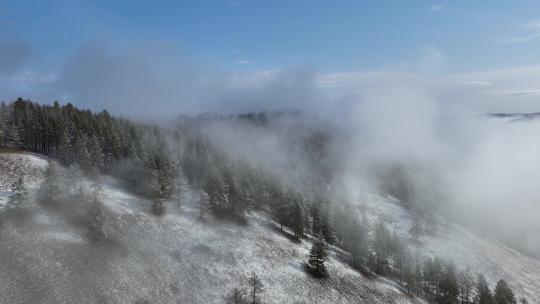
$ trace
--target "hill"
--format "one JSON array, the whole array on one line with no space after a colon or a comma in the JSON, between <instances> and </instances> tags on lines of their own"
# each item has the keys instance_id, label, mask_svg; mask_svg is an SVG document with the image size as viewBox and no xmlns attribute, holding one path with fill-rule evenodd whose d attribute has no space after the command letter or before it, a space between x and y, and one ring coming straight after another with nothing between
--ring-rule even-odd
<instances>
[{"instance_id":1,"label":"hill","mask_svg":"<svg viewBox=\"0 0 540 304\"><path fill-rule=\"evenodd\" d=\"M297 244L278 232L276 223L263 213L256 212L248 216L249 227L210 218L199 221L196 203L191 198L178 211L171 202L165 215L156 217L151 211L151 202L124 191L113 178L103 178L98 201L77 210L34 202L0 210L0 254L3 258L0 264L0 295L5 303L200 303L223 303L222 299L233 287L245 285L247 277L253 270L260 276L265 287L263 297L266 303L421 303L406 295L390 280L367 278L341 261L338 249L332 249L328 265L330 280L322 281L311 277L303 270L311 242L306 239ZM31 166L41 163L42 159L32 154L12 156L20 164ZM92 232L95 228L98 213L102 237L96 237Z\"/></svg>"}]
</instances>

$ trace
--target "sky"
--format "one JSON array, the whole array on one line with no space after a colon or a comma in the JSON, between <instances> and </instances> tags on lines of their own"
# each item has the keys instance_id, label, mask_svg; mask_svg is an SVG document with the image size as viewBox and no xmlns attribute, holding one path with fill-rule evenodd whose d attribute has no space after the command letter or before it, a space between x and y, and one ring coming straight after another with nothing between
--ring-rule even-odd
<instances>
[{"instance_id":1,"label":"sky","mask_svg":"<svg viewBox=\"0 0 540 304\"><path fill-rule=\"evenodd\" d=\"M276 107L306 107L298 99L313 99L320 111L335 105L336 100L351 99L366 87L408 81L436 83L438 92L466 100L491 96L499 100L486 107L485 111L531 111L535 109L535 96L540 95L540 57L540 1L474 1L283 1L241 0L187 1L12 1L0 0L0 99L9 100L21 96L45 103L55 100L67 101L96 110L107 107L114 113L135 116L156 116L179 112L193 113L225 110L240 111L250 104L246 109L265 109L269 103L276 103ZM144 101L151 100L157 106L150 108ZM449 88L448 82L458 86Z\"/></svg>"}]
</instances>

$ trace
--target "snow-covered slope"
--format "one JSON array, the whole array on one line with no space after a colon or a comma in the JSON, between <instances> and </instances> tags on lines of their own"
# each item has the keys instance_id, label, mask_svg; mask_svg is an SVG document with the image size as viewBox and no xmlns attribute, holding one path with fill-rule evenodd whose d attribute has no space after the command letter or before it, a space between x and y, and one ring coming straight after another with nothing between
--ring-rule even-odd
<instances>
[{"instance_id":1,"label":"snow-covered slope","mask_svg":"<svg viewBox=\"0 0 540 304\"><path fill-rule=\"evenodd\" d=\"M263 297L267 303L416 303L422 301L406 296L391 280L367 278L339 260L339 250L333 249L328 263L330 278L322 281L308 276L302 268L311 244L307 239L298 244L279 232L275 223L262 213L254 213L248 216L249 227L210 219L199 221L196 204L190 198L180 210L173 204L168 204L166 213L161 216L152 215L150 202L125 191L112 178L104 178L102 182L98 203L90 202L66 205L50 205L33 202L0 209L0 303L223 303L222 297L232 288L246 285L247 276L253 271L258 273L266 287ZM518 295L527 297L532 304L540 300L540 262L494 242L482 238L457 225L441 225L436 234L422 238L421 253L450 259L459 265L468 265L485 275L492 284L500 278L505 278ZM357 182L351 179L346 184L352 200L366 206L372 218L382 214L403 237L407 238L412 216L392 198L384 197L359 187ZM0 159L8 159L13 165L1 173L11 177L1 177L8 185L18 174L25 174L25 180L35 179L34 186L38 185L47 160L32 154L0 155ZM105 236L96 237L96 228Z\"/></svg>"},{"instance_id":2,"label":"snow-covered slope","mask_svg":"<svg viewBox=\"0 0 540 304\"><path fill-rule=\"evenodd\" d=\"M261 278L266 290L262 295L266 303L420 303L405 295L390 281L382 279L368 279L346 265L331 253L328 265L330 276L329 280L314 279L304 272L302 264L306 259L310 245L309 240L297 244L278 232L276 225L263 214L255 213L248 217L249 227L210 219L199 221L196 206L187 203L178 211L172 203L168 205L169 210L162 217L150 213L150 202L121 190L112 179L105 178L99 197L102 203L59 205L32 203L0 210L0 303L223 303L223 296L232 288L245 285L250 272L255 271ZM105 237L96 238L94 233L97 225Z\"/></svg>"},{"instance_id":3,"label":"snow-covered slope","mask_svg":"<svg viewBox=\"0 0 540 304\"><path fill-rule=\"evenodd\" d=\"M38 154L26 152L25 153L9 151L11 152L4 152L0 151L0 190L9 190L12 183L16 181L19 177L23 177L26 186L30 188L38 187L43 178L43 174L48 162L45 157Z\"/></svg>"},{"instance_id":4,"label":"snow-covered slope","mask_svg":"<svg viewBox=\"0 0 540 304\"><path fill-rule=\"evenodd\" d=\"M443 258L454 263L463 269L468 266L477 273L482 273L493 287L497 281L502 278L511 286L519 298L524 297L528 299L530 303L540 303L540 261L524 255L497 242L483 238L473 233L462 226L454 223L443 223L439 222L436 230L421 238L419 250L421 255ZM382 215L390 226L400 235L406 238L410 237L409 230L412 224L412 218L411 213L400 205L398 200L391 197L384 197L361 187L361 183L353 177L347 177L344 182L352 201L365 206L372 219Z\"/></svg>"},{"instance_id":5,"label":"snow-covered slope","mask_svg":"<svg viewBox=\"0 0 540 304\"><path fill-rule=\"evenodd\" d=\"M36 189L43 179L43 175L48 162L45 157L32 153L23 153L7 150L1 151L0 149L0 209L7 207L10 202L10 197L14 194L11 190L11 186L18 178L22 177L27 188Z\"/></svg>"}]
</instances>

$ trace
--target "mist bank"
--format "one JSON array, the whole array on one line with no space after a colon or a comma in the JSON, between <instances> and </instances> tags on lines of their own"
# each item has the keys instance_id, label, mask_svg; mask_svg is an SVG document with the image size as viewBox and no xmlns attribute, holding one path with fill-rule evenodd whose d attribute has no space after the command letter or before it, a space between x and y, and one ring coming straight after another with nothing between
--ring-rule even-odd
<instances>
[{"instance_id":1,"label":"mist bank","mask_svg":"<svg viewBox=\"0 0 540 304\"><path fill-rule=\"evenodd\" d=\"M83 164L87 166L94 163L105 171L117 171L140 190L155 192L145 181L155 175L154 166L163 165L163 170L186 163L186 149L193 149L193 142L210 149L212 161L218 165L237 169L247 166L270 177L282 189L288 189L309 199L330 200L338 204L347 198L343 185L351 177L366 187L397 198L414 211L436 213L474 228L478 232L509 242L514 247L536 256L539 241L533 232L539 228L536 220L540 212L537 203L540 194L536 187L539 145L536 140L540 127L540 122L534 119L519 119L482 114L478 115L456 110L451 111L427 96L422 97L409 91L409 96L403 90L402 94L379 95L370 102L359 103L349 114L355 117L354 124L341 125L317 115L291 111L250 113L239 115L220 115L184 116L168 123L160 122L160 128L149 125L137 126L122 120L114 122L106 112L94 115L84 111L79 114L72 106L47 108L58 117L80 115L98 123L80 126L86 132L86 136L77 136L78 132L70 132L69 124L56 129L57 139L52 147L34 136L35 132L17 133L18 129L27 127L15 125L16 119L9 120L5 134L8 141L16 140L15 135L27 134L21 138L29 148L42 149L47 153L72 161L74 151L82 147ZM37 116L40 107L19 101L20 112L34 111ZM190 160L200 172L207 172L205 158ZM111 154L104 150L102 157L97 151L114 147ZM63 140L65 131L73 138L68 141ZM108 121L112 123L105 128L98 127ZM188 153L199 155L198 148ZM120 147L113 142L122 138ZM66 123L60 118L57 127ZM415 107L410 108L411 101L415 101ZM163 163L167 155L170 161Z\"/></svg>"},{"instance_id":2,"label":"mist bank","mask_svg":"<svg viewBox=\"0 0 540 304\"><path fill-rule=\"evenodd\" d=\"M540 144L535 140L540 130L540 121L502 118L461 112L449 113L425 99L426 104L410 109L399 106L410 103L389 99L380 101L380 108L365 105L357 109L358 120L355 127L338 127L332 122L310 115L301 114L272 117L263 122L238 121L235 116L207 118L198 123L201 131L217 146L232 159L247 161L254 167L263 169L289 184L303 189L305 193L320 191L321 185L326 185L337 202L346 197L342 186L345 179L353 177L366 187L397 198L410 209L422 212L431 212L473 228L479 233L501 240L514 247L536 257L539 241L533 232L540 228L537 222L540 208L537 203L540 194L534 185L539 176L537 155ZM306 130L313 131L314 146L306 145Z\"/></svg>"},{"instance_id":3,"label":"mist bank","mask_svg":"<svg viewBox=\"0 0 540 304\"><path fill-rule=\"evenodd\" d=\"M495 235L528 241L518 246L534 253L537 241L528 233L538 227L535 221L540 212L534 181L537 177L538 124L536 120L501 117L490 117L487 113L537 112L535 91L531 89L538 81L539 67L533 66L456 74L445 73L446 59L443 53L432 48L419 55L417 61L401 64L392 64L380 70L339 72L323 71L311 66L276 68L255 67L237 71L200 62L184 51L163 43L118 46L113 43L90 43L75 50L56 68L49 70L30 69L33 58L40 51L29 48L24 42L8 42L4 43L6 52L14 56L16 49L24 49L13 62L0 65L4 100L10 100L21 94L42 102L73 101L78 105L99 111L106 109L114 114L156 124L174 130L178 113L199 121L203 117L280 111L305 113L299 116L272 120L269 129L228 122L207 120L201 132L234 159L242 158L259 167L265 168L295 185L302 185L302 181L317 179L321 175L320 164L337 185L346 176L355 176L368 185L425 209L431 209ZM288 134L289 130L298 130L298 125L318 130L319 141L324 142L324 158L308 146L298 149L297 145L304 139Z\"/></svg>"}]
</instances>

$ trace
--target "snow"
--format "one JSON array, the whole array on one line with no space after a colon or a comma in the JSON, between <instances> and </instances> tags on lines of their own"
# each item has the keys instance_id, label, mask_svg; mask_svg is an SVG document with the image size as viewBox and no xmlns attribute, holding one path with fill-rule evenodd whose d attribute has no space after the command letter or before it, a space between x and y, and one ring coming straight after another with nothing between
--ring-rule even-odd
<instances>
[{"instance_id":1,"label":"snow","mask_svg":"<svg viewBox=\"0 0 540 304\"><path fill-rule=\"evenodd\" d=\"M453 224L446 227L441 227L435 236L429 236L424 239L423 251L433 256L437 256L452 260L459 265L467 265L477 272L483 273L490 284L494 287L497 280L503 278L514 290L520 297L524 296L529 299L540 300L540 261L522 254L501 244L480 237L468 231L464 228L458 225Z\"/></svg>"},{"instance_id":2,"label":"snow","mask_svg":"<svg viewBox=\"0 0 540 304\"><path fill-rule=\"evenodd\" d=\"M99 197L102 202L97 206L82 207L78 205L52 206L35 202L0 211L0 257L0 298L2 303L143 303L223 303L223 297L234 287L246 285L247 278L253 270L260 276L265 287L262 297L268 303L422 303L403 294L393 282L383 279L369 279L339 260L337 252L330 252L328 264L330 278L326 280L314 279L302 269L312 243L308 239L297 244L281 233L277 225L263 213L253 213L248 216L248 226L212 219L209 215L205 221L200 221L195 198L191 198L178 210L173 202L166 203L167 212L161 217L151 213L151 202L124 191L114 179L103 177ZM89 232L97 207L103 215L103 238L95 239Z\"/></svg>"},{"instance_id":3,"label":"snow","mask_svg":"<svg viewBox=\"0 0 540 304\"><path fill-rule=\"evenodd\" d=\"M540 261L536 259L526 256L495 241L480 237L464 227L454 223L444 224L440 218L437 230L433 234L422 237L419 249L421 255L434 257L436 256L454 262L460 269L464 269L468 266L477 273L483 273L493 289L499 279L504 278L519 298L525 297L532 303L540 302ZM349 175L344 182L349 194L349 198L359 206L364 205L371 218L375 219L381 216L389 223L390 228L395 230L402 237L410 238L409 229L412 224L412 214L400 205L397 199L380 195L362 186L361 182Z\"/></svg>"},{"instance_id":4,"label":"snow","mask_svg":"<svg viewBox=\"0 0 540 304\"><path fill-rule=\"evenodd\" d=\"M199 220L195 197L190 195L179 211L175 203L166 202L166 213L161 216L152 214L150 201L127 192L112 178L104 177L101 182L98 205L81 205L51 206L35 202L0 210L0 303L146 303L223 303L222 297L235 287L246 285L247 278L253 270L261 277L266 289L262 295L266 303L425 303L404 295L395 282L382 278L368 279L341 261L339 249L333 248L329 254L328 269L330 276L326 281L310 277L302 268L312 244L308 239L296 244L279 231L278 225L263 213L255 212L248 216L248 226L213 219ZM540 262L496 243L479 237L459 225L441 226L436 236L423 238L421 249L423 254L450 258L459 265L467 264L484 274L492 284L499 278L505 278L520 297L525 295L532 304L540 299ZM372 220L382 214L402 237L407 237L412 217L394 198L382 196L350 179L346 184L352 200L366 207ZM36 172L35 183L39 182L39 173L47 165L45 159L29 154L25 156L9 155L13 163L18 163L26 169L18 171L14 165L7 173L11 180L17 177L12 172L22 172L31 180L29 172ZM91 234L98 208L103 215L102 238L97 238ZM0 207L6 205L11 191L0 191ZM86 181L85 188L92 184Z\"/></svg>"},{"instance_id":5,"label":"snow","mask_svg":"<svg viewBox=\"0 0 540 304\"><path fill-rule=\"evenodd\" d=\"M0 210L8 206L9 200L13 193L12 191L0 190Z\"/></svg>"},{"instance_id":6,"label":"snow","mask_svg":"<svg viewBox=\"0 0 540 304\"><path fill-rule=\"evenodd\" d=\"M43 156L38 154L30 153L0 152L0 190L8 190L15 181L21 176L24 178L25 186L28 188L37 188L43 180L43 175L49 161Z\"/></svg>"}]
</instances>

